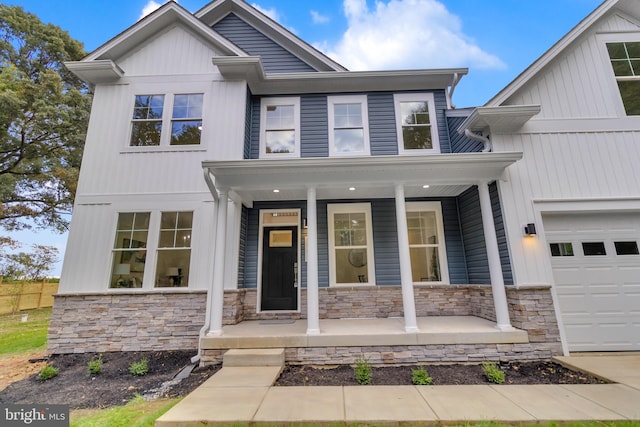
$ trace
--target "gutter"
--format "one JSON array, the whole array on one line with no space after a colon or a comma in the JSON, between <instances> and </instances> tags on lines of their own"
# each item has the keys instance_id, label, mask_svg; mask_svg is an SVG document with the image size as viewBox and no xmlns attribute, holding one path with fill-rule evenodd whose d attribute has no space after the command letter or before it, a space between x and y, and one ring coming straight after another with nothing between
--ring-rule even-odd
<instances>
[{"instance_id":1,"label":"gutter","mask_svg":"<svg viewBox=\"0 0 640 427\"><path fill-rule=\"evenodd\" d=\"M482 152L491 152L492 150L492 144L488 137L485 137L477 134L473 132L469 129L465 129L465 133L464 131L465 136L469 138L483 143L484 145Z\"/></svg>"},{"instance_id":2,"label":"gutter","mask_svg":"<svg viewBox=\"0 0 640 427\"><path fill-rule=\"evenodd\" d=\"M452 103L452 99L455 89L463 76L456 72L453 75L452 81L449 89L446 93L447 103L450 109L454 109L457 107Z\"/></svg>"}]
</instances>

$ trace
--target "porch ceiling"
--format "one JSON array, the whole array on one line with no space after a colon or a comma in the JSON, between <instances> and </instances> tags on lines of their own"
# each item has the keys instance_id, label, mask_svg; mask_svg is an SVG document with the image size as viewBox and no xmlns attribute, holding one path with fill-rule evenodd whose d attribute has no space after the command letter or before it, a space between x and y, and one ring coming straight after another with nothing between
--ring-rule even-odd
<instances>
[{"instance_id":1,"label":"porch ceiling","mask_svg":"<svg viewBox=\"0 0 640 427\"><path fill-rule=\"evenodd\" d=\"M216 188L226 188L238 194L246 204L259 200L305 200L307 187L316 187L318 199L329 199L382 198L394 197L394 184L404 184L406 197L436 197L455 196L466 190L470 185L500 179L506 167L522 158L522 152L443 154L416 156L381 156L349 158L258 159L235 161L204 161L201 166L213 177Z\"/></svg>"}]
</instances>

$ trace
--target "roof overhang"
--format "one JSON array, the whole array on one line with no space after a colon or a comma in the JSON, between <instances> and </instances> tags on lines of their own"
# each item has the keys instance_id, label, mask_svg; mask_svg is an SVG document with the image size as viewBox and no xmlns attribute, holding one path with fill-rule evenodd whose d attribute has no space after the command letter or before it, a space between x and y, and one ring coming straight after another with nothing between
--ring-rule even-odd
<instances>
[{"instance_id":1,"label":"roof overhang","mask_svg":"<svg viewBox=\"0 0 640 427\"><path fill-rule=\"evenodd\" d=\"M278 94L296 94L302 91L306 93L323 93L365 91L418 90L442 89L455 85L460 77L468 73L468 68L415 70L385 71L322 72L265 74L259 57L214 57L212 60L226 80L246 80L253 94L259 95Z\"/></svg>"},{"instance_id":2,"label":"roof overhang","mask_svg":"<svg viewBox=\"0 0 640 427\"><path fill-rule=\"evenodd\" d=\"M107 60L95 60L86 62L82 61L70 61L64 62L64 65L72 72L82 80L93 85L103 83L112 83L124 76L124 72L114 61L106 59Z\"/></svg>"},{"instance_id":3,"label":"roof overhang","mask_svg":"<svg viewBox=\"0 0 640 427\"><path fill-rule=\"evenodd\" d=\"M466 128L474 132L482 132L488 130L492 133L509 133L517 131L528 121L534 116L539 113L541 109L540 105L516 105L512 106L482 107L477 107L457 129L458 133L464 133Z\"/></svg>"},{"instance_id":4,"label":"roof overhang","mask_svg":"<svg viewBox=\"0 0 640 427\"><path fill-rule=\"evenodd\" d=\"M307 188L316 187L319 199L382 198L394 197L394 185L403 183L407 197L432 197L455 196L474 184L500 179L507 167L522 158L522 152L486 153L439 154L419 156L379 156L351 158L258 159L233 161L206 161L202 163L204 170L213 177L212 186L218 189L225 188L239 195L243 202L249 205L256 200L305 200Z\"/></svg>"}]
</instances>

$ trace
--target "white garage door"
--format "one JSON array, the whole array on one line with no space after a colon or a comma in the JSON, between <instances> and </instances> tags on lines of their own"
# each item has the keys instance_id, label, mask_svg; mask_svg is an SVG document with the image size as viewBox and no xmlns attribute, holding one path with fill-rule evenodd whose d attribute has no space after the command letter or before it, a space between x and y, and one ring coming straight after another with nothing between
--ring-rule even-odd
<instances>
[{"instance_id":1,"label":"white garage door","mask_svg":"<svg viewBox=\"0 0 640 427\"><path fill-rule=\"evenodd\" d=\"M550 253L560 310L570 351L615 351L640 350L640 255L638 250L640 243L640 213L615 213L581 214L580 213L543 215L544 227Z\"/></svg>"}]
</instances>

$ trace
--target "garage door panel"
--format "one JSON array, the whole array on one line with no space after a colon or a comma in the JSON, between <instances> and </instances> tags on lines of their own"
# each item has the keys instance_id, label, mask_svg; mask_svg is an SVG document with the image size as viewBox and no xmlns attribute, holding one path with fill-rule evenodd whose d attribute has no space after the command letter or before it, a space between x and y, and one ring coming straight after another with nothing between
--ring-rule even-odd
<instances>
[{"instance_id":1,"label":"garage door panel","mask_svg":"<svg viewBox=\"0 0 640 427\"><path fill-rule=\"evenodd\" d=\"M570 351L613 351L640 350L640 255L635 254L636 250L635 244L640 243L640 213L628 212L582 213L543 215L546 241L550 243L570 243L574 253L559 253L556 245L554 255L551 259L558 302ZM591 244L591 253L602 253L602 245L606 250L606 255L584 255L583 243L596 243L601 247L595 252ZM623 246L620 242L632 242Z\"/></svg>"}]
</instances>

